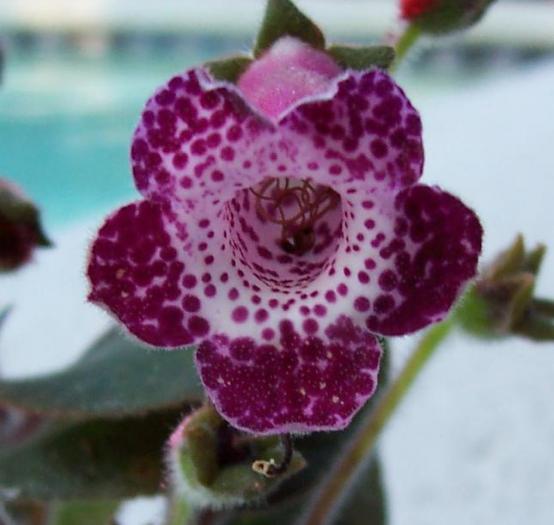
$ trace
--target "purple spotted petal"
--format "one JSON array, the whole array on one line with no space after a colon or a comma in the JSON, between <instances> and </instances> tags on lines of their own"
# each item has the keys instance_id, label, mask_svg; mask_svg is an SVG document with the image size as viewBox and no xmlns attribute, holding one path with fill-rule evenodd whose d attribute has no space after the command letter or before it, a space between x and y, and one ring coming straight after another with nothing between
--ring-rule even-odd
<instances>
[{"instance_id":1,"label":"purple spotted petal","mask_svg":"<svg viewBox=\"0 0 554 525\"><path fill-rule=\"evenodd\" d=\"M196 355L196 360L204 385L216 407L235 427L260 434L283 432L306 432L316 430L334 430L346 427L356 412L375 391L381 350L375 337L366 331L354 325L351 320L343 316L317 336L308 336L304 333L296 331L290 321L281 321L278 339L272 344L256 341L249 337L235 338L217 336L201 344Z\"/></svg>"},{"instance_id":2,"label":"purple spotted petal","mask_svg":"<svg viewBox=\"0 0 554 525\"><path fill-rule=\"evenodd\" d=\"M376 189L383 189L392 192L415 183L421 175L423 164L422 128L419 115L403 92L386 73L377 70L366 72L348 72L336 79L334 87L324 96L301 103L282 117L279 126L295 162L293 173L299 177L313 177L318 183L331 186L337 191L348 193L351 187L357 187L367 192Z\"/></svg>"},{"instance_id":3,"label":"purple spotted petal","mask_svg":"<svg viewBox=\"0 0 554 525\"><path fill-rule=\"evenodd\" d=\"M167 84L161 87L147 103L134 136L131 151L132 168L137 188L147 198L175 200L190 211L196 207L208 207L230 200L237 188L251 186L263 178L264 165L268 141L274 133L273 125L254 112L241 97L234 86L216 82L203 69L196 69L172 78Z\"/></svg>"},{"instance_id":4,"label":"purple spotted petal","mask_svg":"<svg viewBox=\"0 0 554 525\"><path fill-rule=\"evenodd\" d=\"M125 206L110 216L99 231L91 249L87 276L93 287L88 299L107 308L136 336L147 343L162 347L175 347L189 344L208 332L209 325L206 319L197 315L198 309L192 299L188 299L186 293L185 264L182 259L187 235L185 230L178 231L172 228L171 220L164 216L161 205L151 201L142 201Z\"/></svg>"},{"instance_id":5,"label":"purple spotted petal","mask_svg":"<svg viewBox=\"0 0 554 525\"><path fill-rule=\"evenodd\" d=\"M481 251L482 228L474 212L465 206L459 199L439 189L421 185L415 185L396 196L392 217L388 218L388 225L383 224L383 215L392 213L389 209L380 206L376 208L375 227L370 228L370 244L374 247L371 256L363 262L378 290L374 294L366 325L372 331L386 335L402 335L412 332L444 318L455 301L465 283L475 275L478 258Z\"/></svg>"}]
</instances>

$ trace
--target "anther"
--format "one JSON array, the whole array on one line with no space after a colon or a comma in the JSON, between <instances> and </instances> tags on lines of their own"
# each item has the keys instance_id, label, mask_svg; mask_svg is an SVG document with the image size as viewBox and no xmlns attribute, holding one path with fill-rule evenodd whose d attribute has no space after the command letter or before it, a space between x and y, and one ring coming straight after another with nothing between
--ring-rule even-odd
<instances>
[{"instance_id":1,"label":"anther","mask_svg":"<svg viewBox=\"0 0 554 525\"><path fill-rule=\"evenodd\" d=\"M309 180L303 180L296 183L287 178L266 178L256 189L250 188L251 193L255 196L256 211L261 218L270 222L281 226L281 234L280 245L284 251L291 254L302 255L309 251L315 244L315 223L329 211L336 208L340 202L340 196L332 189L322 186L314 187Z\"/></svg>"}]
</instances>

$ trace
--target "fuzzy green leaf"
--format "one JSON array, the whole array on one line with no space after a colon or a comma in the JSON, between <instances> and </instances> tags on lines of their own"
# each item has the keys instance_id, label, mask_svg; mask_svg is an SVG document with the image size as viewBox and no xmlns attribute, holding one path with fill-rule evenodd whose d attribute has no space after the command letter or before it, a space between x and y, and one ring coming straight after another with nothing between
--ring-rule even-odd
<instances>
[{"instance_id":1,"label":"fuzzy green leaf","mask_svg":"<svg viewBox=\"0 0 554 525\"><path fill-rule=\"evenodd\" d=\"M245 56L236 56L225 59L209 62L206 65L212 74L217 80L227 81L235 84L240 76L252 62L252 58Z\"/></svg>"},{"instance_id":2,"label":"fuzzy green leaf","mask_svg":"<svg viewBox=\"0 0 554 525\"><path fill-rule=\"evenodd\" d=\"M43 434L25 445L0 452L0 489L15 489L19 497L39 499L118 499L158 493L162 479L162 450L168 436L181 417L181 411L172 410L147 416L113 420L100 420L60 425Z\"/></svg>"},{"instance_id":3,"label":"fuzzy green leaf","mask_svg":"<svg viewBox=\"0 0 554 525\"><path fill-rule=\"evenodd\" d=\"M120 417L137 414L143 414L196 401L203 395L201 384L197 377L193 363L193 353L191 349L168 352L150 350L127 338L117 329L112 329L93 345L81 360L69 368L58 373L33 379L0 381L0 402L19 407L29 412L63 418Z\"/></svg>"},{"instance_id":4,"label":"fuzzy green leaf","mask_svg":"<svg viewBox=\"0 0 554 525\"><path fill-rule=\"evenodd\" d=\"M325 49L325 38L320 28L297 8L291 0L268 0L265 14L261 28L258 34L254 48L254 54L257 58L276 41L280 38L287 35L298 38L316 48Z\"/></svg>"},{"instance_id":5,"label":"fuzzy green leaf","mask_svg":"<svg viewBox=\"0 0 554 525\"><path fill-rule=\"evenodd\" d=\"M387 46L374 46L362 47L340 46L335 45L328 48L327 53L333 57L341 67L357 70L365 70L372 67L376 67L387 70L394 60L395 56L394 48Z\"/></svg>"}]
</instances>

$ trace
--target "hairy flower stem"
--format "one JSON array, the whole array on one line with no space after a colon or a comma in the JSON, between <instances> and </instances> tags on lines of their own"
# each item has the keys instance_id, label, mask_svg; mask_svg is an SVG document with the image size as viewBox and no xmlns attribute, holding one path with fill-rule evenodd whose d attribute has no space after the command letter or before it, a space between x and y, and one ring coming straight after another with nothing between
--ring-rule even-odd
<instances>
[{"instance_id":1,"label":"hairy flower stem","mask_svg":"<svg viewBox=\"0 0 554 525\"><path fill-rule=\"evenodd\" d=\"M456 323L450 318L428 330L411 355L403 369L396 379L377 401L375 407L358 431L325 483L318 492L302 525L323 525L330 523L351 482L372 453L378 437L423 368Z\"/></svg>"},{"instance_id":2,"label":"hairy flower stem","mask_svg":"<svg viewBox=\"0 0 554 525\"><path fill-rule=\"evenodd\" d=\"M419 39L421 35L421 30L414 25L410 23L395 43L395 58L389 69L390 72L394 72L410 50Z\"/></svg>"}]
</instances>

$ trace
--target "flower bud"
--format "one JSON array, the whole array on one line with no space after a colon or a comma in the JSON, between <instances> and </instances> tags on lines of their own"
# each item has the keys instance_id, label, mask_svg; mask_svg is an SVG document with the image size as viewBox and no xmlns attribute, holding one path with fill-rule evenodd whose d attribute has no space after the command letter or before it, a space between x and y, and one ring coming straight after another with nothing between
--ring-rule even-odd
<instances>
[{"instance_id":1,"label":"flower bud","mask_svg":"<svg viewBox=\"0 0 554 525\"><path fill-rule=\"evenodd\" d=\"M417 27L425 33L434 34L441 34L448 33L464 29L478 22L485 13L488 7L495 0L401 0L401 17L408 22Z\"/></svg>"},{"instance_id":2,"label":"flower bud","mask_svg":"<svg viewBox=\"0 0 554 525\"><path fill-rule=\"evenodd\" d=\"M167 449L167 460L172 488L178 497L182 497L195 507L221 508L238 506L246 503L263 499L284 480L304 468L306 462L298 452L293 451L290 461L278 475L266 475L260 465L274 465L282 461L287 452L277 436L259 437L237 431L228 425L211 406L204 406L183 420L170 437Z\"/></svg>"},{"instance_id":3,"label":"flower bud","mask_svg":"<svg viewBox=\"0 0 554 525\"><path fill-rule=\"evenodd\" d=\"M25 197L17 187L4 179L0 179L0 272L15 270L28 262L35 247L40 246L46 247L51 245L40 224L39 212L35 205Z\"/></svg>"},{"instance_id":4,"label":"flower bud","mask_svg":"<svg viewBox=\"0 0 554 525\"><path fill-rule=\"evenodd\" d=\"M511 334L517 334L537 340L533 327L544 314L540 309L548 301L534 299L535 284L546 249L542 244L530 251L526 251L522 236L518 236L512 245L498 256L482 273L465 297L457 313L463 327L469 332L482 337L505 336ZM539 321L546 322L551 322L545 318Z\"/></svg>"}]
</instances>

